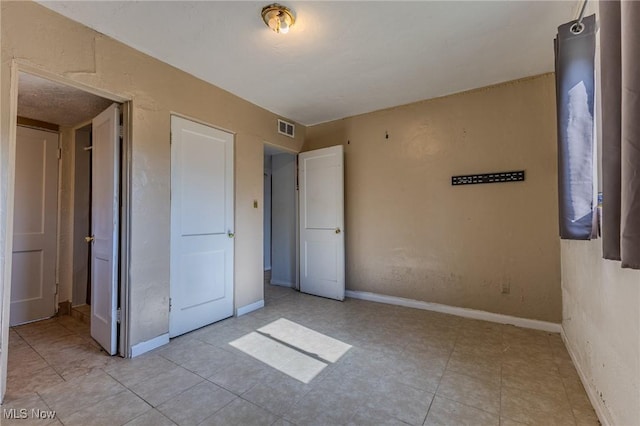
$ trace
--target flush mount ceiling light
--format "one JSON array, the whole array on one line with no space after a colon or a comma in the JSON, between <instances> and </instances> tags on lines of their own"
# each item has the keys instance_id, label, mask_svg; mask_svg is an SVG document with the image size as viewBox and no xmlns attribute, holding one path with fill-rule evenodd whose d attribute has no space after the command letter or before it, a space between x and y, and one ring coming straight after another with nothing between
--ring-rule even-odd
<instances>
[{"instance_id":1,"label":"flush mount ceiling light","mask_svg":"<svg viewBox=\"0 0 640 426\"><path fill-rule=\"evenodd\" d=\"M261 14L264 21L267 26L277 33L287 34L290 28L295 22L295 18L291 10L284 6L275 3L264 7Z\"/></svg>"}]
</instances>

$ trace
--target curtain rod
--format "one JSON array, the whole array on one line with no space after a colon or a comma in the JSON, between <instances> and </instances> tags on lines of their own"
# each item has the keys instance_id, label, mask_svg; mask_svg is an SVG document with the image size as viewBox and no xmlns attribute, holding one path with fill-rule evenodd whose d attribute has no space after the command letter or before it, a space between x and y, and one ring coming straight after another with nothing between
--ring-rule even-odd
<instances>
[{"instance_id":1,"label":"curtain rod","mask_svg":"<svg viewBox=\"0 0 640 426\"><path fill-rule=\"evenodd\" d=\"M584 25L582 23L588 0L584 0L578 17L575 24L573 25L572 25L570 29L572 33L576 34L580 34L584 29Z\"/></svg>"}]
</instances>

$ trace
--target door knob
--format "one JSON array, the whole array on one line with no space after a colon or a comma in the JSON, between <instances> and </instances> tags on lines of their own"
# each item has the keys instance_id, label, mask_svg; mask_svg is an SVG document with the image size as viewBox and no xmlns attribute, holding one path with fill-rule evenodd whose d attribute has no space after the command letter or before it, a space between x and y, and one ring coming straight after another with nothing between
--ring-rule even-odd
<instances>
[{"instance_id":1,"label":"door knob","mask_svg":"<svg viewBox=\"0 0 640 426\"><path fill-rule=\"evenodd\" d=\"M85 239L86 242L89 243L94 241L95 237L93 236L86 236Z\"/></svg>"},{"instance_id":2,"label":"door knob","mask_svg":"<svg viewBox=\"0 0 640 426\"><path fill-rule=\"evenodd\" d=\"M341 230L339 227L335 229L335 233L338 234L342 233L341 232Z\"/></svg>"},{"instance_id":3,"label":"door knob","mask_svg":"<svg viewBox=\"0 0 640 426\"><path fill-rule=\"evenodd\" d=\"M230 238L234 238L235 234L230 231L228 231L228 237Z\"/></svg>"}]
</instances>

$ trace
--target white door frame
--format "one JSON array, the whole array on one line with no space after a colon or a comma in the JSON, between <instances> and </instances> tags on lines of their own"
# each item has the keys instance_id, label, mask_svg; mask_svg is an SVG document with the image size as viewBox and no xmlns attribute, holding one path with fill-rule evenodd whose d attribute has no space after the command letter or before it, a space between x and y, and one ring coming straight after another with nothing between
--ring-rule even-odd
<instances>
[{"instance_id":1,"label":"white door frame","mask_svg":"<svg viewBox=\"0 0 640 426\"><path fill-rule=\"evenodd\" d=\"M13 235L15 173L16 135L17 128L18 80L19 72L24 72L44 78L79 89L92 94L123 104L124 120L122 179L121 256L121 301L122 317L120 335L120 355L129 357L130 351L129 331L130 269L130 225L131 207L130 203L131 189L131 149L132 145L131 128L131 100L127 97L105 91L70 80L48 71L36 67L22 60L13 59L11 64L10 81L9 131L6 193L6 217L4 223L0 223L5 235L5 242L4 247L0 247L4 255L4 262L0 267L2 271L0 278L0 403L3 400L6 390L8 351L9 320L11 293L11 275Z\"/></svg>"}]
</instances>

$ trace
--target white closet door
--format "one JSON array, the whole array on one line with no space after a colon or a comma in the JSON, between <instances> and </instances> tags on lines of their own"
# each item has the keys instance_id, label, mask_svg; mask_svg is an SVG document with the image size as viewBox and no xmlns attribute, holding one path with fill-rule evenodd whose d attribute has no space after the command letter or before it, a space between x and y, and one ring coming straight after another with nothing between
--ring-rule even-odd
<instances>
[{"instance_id":1,"label":"white closet door","mask_svg":"<svg viewBox=\"0 0 640 426\"><path fill-rule=\"evenodd\" d=\"M119 108L116 103L92 120L92 236L91 267L91 335L111 356L117 352L117 308L118 288L119 206L120 146L119 123Z\"/></svg>"},{"instance_id":2,"label":"white closet door","mask_svg":"<svg viewBox=\"0 0 640 426\"><path fill-rule=\"evenodd\" d=\"M344 218L344 207L343 146L336 146L299 154L299 166L300 252L300 288L302 292L339 300L343 300L345 296Z\"/></svg>"},{"instance_id":3,"label":"white closet door","mask_svg":"<svg viewBox=\"0 0 640 426\"><path fill-rule=\"evenodd\" d=\"M234 136L226 132L172 115L171 122L172 141L171 150L171 232L170 336L174 337L233 315L234 221Z\"/></svg>"},{"instance_id":4,"label":"white closet door","mask_svg":"<svg viewBox=\"0 0 640 426\"><path fill-rule=\"evenodd\" d=\"M57 244L57 197L58 175L58 134L24 127L17 127L16 143L15 197L10 318L10 326L54 316L55 311Z\"/></svg>"}]
</instances>

